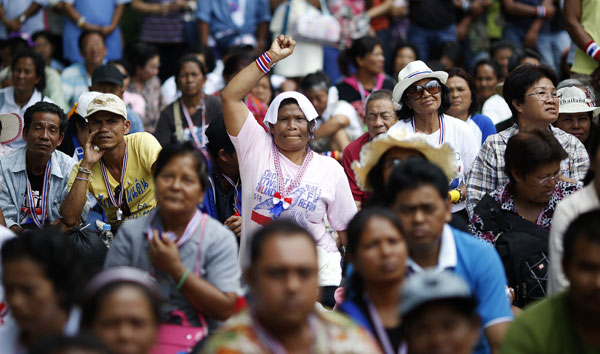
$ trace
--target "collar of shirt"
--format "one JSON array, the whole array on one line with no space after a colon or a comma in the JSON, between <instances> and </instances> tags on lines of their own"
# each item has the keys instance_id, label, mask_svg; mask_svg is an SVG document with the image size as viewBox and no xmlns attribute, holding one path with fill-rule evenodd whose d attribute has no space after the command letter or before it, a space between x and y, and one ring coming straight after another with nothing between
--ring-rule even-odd
<instances>
[{"instance_id":1,"label":"collar of shirt","mask_svg":"<svg viewBox=\"0 0 600 354\"><path fill-rule=\"evenodd\" d=\"M5 93L5 97L6 105L8 105L13 107L17 107L21 108L28 107L32 105L37 102L41 101L42 97L41 93L35 87L33 93L28 102L22 107L18 106L15 101L14 98L14 88L13 86L9 86L8 88L7 86ZM24 109L23 112L24 114Z\"/></svg>"},{"instance_id":2,"label":"collar of shirt","mask_svg":"<svg viewBox=\"0 0 600 354\"><path fill-rule=\"evenodd\" d=\"M23 147L18 150L21 153L15 153L15 158L10 171L14 173L26 171L26 147ZM62 173L61 165L64 161L64 159L60 159L56 150L52 152L51 161L51 174L59 178L64 178L63 171ZM67 155L64 156L68 157Z\"/></svg>"},{"instance_id":3,"label":"collar of shirt","mask_svg":"<svg viewBox=\"0 0 600 354\"><path fill-rule=\"evenodd\" d=\"M436 272L440 272L447 269L455 268L457 264L457 252L454 237L452 230L448 224L445 224L442 233L440 241L440 250L437 264L435 268ZM411 273L423 272L425 270L413 260L410 257L407 261L408 271Z\"/></svg>"}]
</instances>

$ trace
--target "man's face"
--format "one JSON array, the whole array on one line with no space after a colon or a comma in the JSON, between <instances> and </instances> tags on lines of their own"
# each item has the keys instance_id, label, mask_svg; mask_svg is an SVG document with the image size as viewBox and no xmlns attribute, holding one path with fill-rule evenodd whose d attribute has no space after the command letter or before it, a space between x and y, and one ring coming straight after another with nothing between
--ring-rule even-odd
<instances>
[{"instance_id":1,"label":"man's face","mask_svg":"<svg viewBox=\"0 0 600 354\"><path fill-rule=\"evenodd\" d=\"M377 100L371 100L366 108L366 115L365 113L366 124L368 128L369 135L373 138L383 133L388 132L386 131L398 121L392 100L386 99L379 99Z\"/></svg>"},{"instance_id":2,"label":"man's face","mask_svg":"<svg viewBox=\"0 0 600 354\"><path fill-rule=\"evenodd\" d=\"M54 151L62 142L64 135L60 131L60 119L57 114L48 112L37 112L32 115L32 120L28 128L23 133L23 137L27 144L27 149L28 151L40 156L50 156Z\"/></svg>"},{"instance_id":3,"label":"man's face","mask_svg":"<svg viewBox=\"0 0 600 354\"><path fill-rule=\"evenodd\" d=\"M590 241L583 237L578 237L574 244L572 258L568 265L563 262L563 268L566 276L570 283L570 295L573 303L582 308L591 315L600 316L600 243Z\"/></svg>"},{"instance_id":4,"label":"man's face","mask_svg":"<svg viewBox=\"0 0 600 354\"><path fill-rule=\"evenodd\" d=\"M553 98L552 94L556 94L556 90L551 80L547 78L542 78L536 82L526 90L523 102L519 102L515 100L512 101L514 107L519 113L518 121L536 125L548 125L556 121L558 117L558 111L559 101L557 96Z\"/></svg>"},{"instance_id":5,"label":"man's face","mask_svg":"<svg viewBox=\"0 0 600 354\"><path fill-rule=\"evenodd\" d=\"M103 61L106 54L106 49L105 45L104 40L98 33L94 33L87 36L82 43L81 54L85 62L93 66L97 66L101 65Z\"/></svg>"},{"instance_id":6,"label":"man's face","mask_svg":"<svg viewBox=\"0 0 600 354\"><path fill-rule=\"evenodd\" d=\"M102 93L110 93L115 95L122 99L123 91L124 91L123 86L121 86L111 83L102 82L98 83L93 83L90 87L90 91L96 91Z\"/></svg>"},{"instance_id":7,"label":"man's face","mask_svg":"<svg viewBox=\"0 0 600 354\"><path fill-rule=\"evenodd\" d=\"M495 51L493 59L503 68L505 76L508 72L508 66L510 58L513 54L513 50L510 48L502 48Z\"/></svg>"},{"instance_id":8,"label":"man's face","mask_svg":"<svg viewBox=\"0 0 600 354\"><path fill-rule=\"evenodd\" d=\"M271 328L287 328L297 326L305 322L308 315L313 311L315 303L318 299L318 265L315 247L304 235L274 235L265 240L259 258L246 274L248 282L255 300L255 309L259 320Z\"/></svg>"},{"instance_id":9,"label":"man's face","mask_svg":"<svg viewBox=\"0 0 600 354\"><path fill-rule=\"evenodd\" d=\"M450 201L441 197L436 189L430 185L423 185L415 189L403 191L398 194L392 206L393 210L399 218L409 247L409 254L416 249L423 248L428 248L436 244L440 238L444 225L451 220Z\"/></svg>"},{"instance_id":10,"label":"man's face","mask_svg":"<svg viewBox=\"0 0 600 354\"><path fill-rule=\"evenodd\" d=\"M117 146L124 140L124 136L129 132L130 122L122 117L114 113L105 111L99 111L88 117L90 133L98 132L93 138L92 142L102 150L109 150Z\"/></svg>"}]
</instances>

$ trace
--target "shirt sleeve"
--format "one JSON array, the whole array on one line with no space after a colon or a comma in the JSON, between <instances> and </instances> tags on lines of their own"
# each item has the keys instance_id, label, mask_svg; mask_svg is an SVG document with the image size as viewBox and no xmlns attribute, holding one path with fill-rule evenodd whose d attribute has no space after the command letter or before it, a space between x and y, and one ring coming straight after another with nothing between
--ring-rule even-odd
<instances>
[{"instance_id":1,"label":"shirt sleeve","mask_svg":"<svg viewBox=\"0 0 600 354\"><path fill-rule=\"evenodd\" d=\"M477 115L478 119L477 123L480 128L482 132L482 139L481 143L483 144L488 136L491 135L496 134L497 132L495 125L493 123L490 118L484 115Z\"/></svg>"},{"instance_id":2,"label":"shirt sleeve","mask_svg":"<svg viewBox=\"0 0 600 354\"><path fill-rule=\"evenodd\" d=\"M464 172L465 176L468 176L480 147L480 143L476 139L471 129L465 124L466 128L464 132L464 136L462 140L463 142L463 152L464 166L465 170Z\"/></svg>"},{"instance_id":3,"label":"shirt sleeve","mask_svg":"<svg viewBox=\"0 0 600 354\"><path fill-rule=\"evenodd\" d=\"M211 0L197 0L197 8L196 15L197 19L210 25L211 15L211 6L210 4Z\"/></svg>"},{"instance_id":4,"label":"shirt sleeve","mask_svg":"<svg viewBox=\"0 0 600 354\"><path fill-rule=\"evenodd\" d=\"M9 228L14 225L18 225L18 206L14 205L13 199L10 194L15 192L12 188L8 186L7 181L10 180L10 176L7 175L8 169L4 164L0 163L0 168L2 172L0 179L0 204L6 223L6 227Z\"/></svg>"},{"instance_id":5,"label":"shirt sleeve","mask_svg":"<svg viewBox=\"0 0 600 354\"><path fill-rule=\"evenodd\" d=\"M256 6L257 11L256 16L256 23L259 24L265 22L269 22L271 19L271 10L270 2L267 0L258 0L259 3Z\"/></svg>"},{"instance_id":6,"label":"shirt sleeve","mask_svg":"<svg viewBox=\"0 0 600 354\"><path fill-rule=\"evenodd\" d=\"M356 213L357 209L353 199L348 180L343 173L339 169L338 177L334 187L336 188L334 201L327 207L327 212L328 220L332 228L336 231L345 231L349 222Z\"/></svg>"},{"instance_id":7,"label":"shirt sleeve","mask_svg":"<svg viewBox=\"0 0 600 354\"><path fill-rule=\"evenodd\" d=\"M573 151L569 152L569 161L570 175L569 177L577 181L582 181L584 178L589 168L589 157L584 145L576 138L573 136L569 136L570 141L570 145L573 146Z\"/></svg>"},{"instance_id":8,"label":"shirt sleeve","mask_svg":"<svg viewBox=\"0 0 600 354\"><path fill-rule=\"evenodd\" d=\"M473 215L473 209L485 194L493 192L497 179L497 174L494 166L497 165L495 152L493 147L494 141L488 140L481 147L473 163L468 176L466 190L467 209L470 219Z\"/></svg>"},{"instance_id":9,"label":"shirt sleeve","mask_svg":"<svg viewBox=\"0 0 600 354\"><path fill-rule=\"evenodd\" d=\"M227 230L222 226L213 221L216 225L223 229L216 232L214 232L216 240L209 245L206 254L206 261L205 265L206 271L206 280L210 282L222 292L230 292L237 293L240 289L241 270L238 265L237 256L237 244L235 237L231 231Z\"/></svg>"},{"instance_id":10,"label":"shirt sleeve","mask_svg":"<svg viewBox=\"0 0 600 354\"><path fill-rule=\"evenodd\" d=\"M160 113L159 119L157 123L155 133L154 131L154 136L161 145L164 146L170 142L174 132L174 127L171 126L170 121L173 116L172 114L174 105L169 105L163 109Z\"/></svg>"},{"instance_id":11,"label":"shirt sleeve","mask_svg":"<svg viewBox=\"0 0 600 354\"><path fill-rule=\"evenodd\" d=\"M249 163L253 163L251 156L253 154L260 154L261 152L268 155L268 152L263 150L270 148L271 140L270 134L265 131L256 120L252 113L248 112L248 115L240 131L237 136L229 136L236 150L241 169L242 165Z\"/></svg>"},{"instance_id":12,"label":"shirt sleeve","mask_svg":"<svg viewBox=\"0 0 600 354\"><path fill-rule=\"evenodd\" d=\"M344 149L342 162L342 166L346 175L351 192L354 200L357 201L361 201L364 193L358 186L356 180L354 172L351 166L353 159L352 153L350 147L353 145L351 144Z\"/></svg>"},{"instance_id":13,"label":"shirt sleeve","mask_svg":"<svg viewBox=\"0 0 600 354\"><path fill-rule=\"evenodd\" d=\"M140 153L140 159L143 163L147 170L151 172L152 167L157 159L158 155L162 149L160 144L153 135L149 133L144 132L139 134L143 134L143 138L139 139L136 147Z\"/></svg>"},{"instance_id":14,"label":"shirt sleeve","mask_svg":"<svg viewBox=\"0 0 600 354\"><path fill-rule=\"evenodd\" d=\"M552 225L549 236L549 270L547 287L548 295L553 294L564 288L569 286L569 282L566 278L562 269L563 241L564 233L572 220L572 209L568 199L564 202L558 204L555 210L552 221Z\"/></svg>"}]
</instances>

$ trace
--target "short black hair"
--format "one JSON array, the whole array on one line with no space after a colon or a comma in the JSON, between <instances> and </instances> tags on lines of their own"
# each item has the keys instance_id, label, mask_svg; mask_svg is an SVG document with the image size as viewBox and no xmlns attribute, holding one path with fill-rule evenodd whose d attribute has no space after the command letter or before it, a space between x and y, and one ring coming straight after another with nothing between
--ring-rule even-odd
<instances>
[{"instance_id":1,"label":"short black hair","mask_svg":"<svg viewBox=\"0 0 600 354\"><path fill-rule=\"evenodd\" d=\"M226 82L233 78L237 73L254 61L255 57L254 51L244 45L243 47L236 47L232 48L230 52L223 58L223 71L222 76Z\"/></svg>"},{"instance_id":2,"label":"short black hair","mask_svg":"<svg viewBox=\"0 0 600 354\"><path fill-rule=\"evenodd\" d=\"M195 55L189 54L182 57L177 61L175 71L175 80L177 88L180 89L179 86L178 78L184 64L189 62L192 63L196 64L199 68L205 80L207 75L207 70L205 65L198 59L197 59Z\"/></svg>"},{"instance_id":3,"label":"short black hair","mask_svg":"<svg viewBox=\"0 0 600 354\"><path fill-rule=\"evenodd\" d=\"M13 59L11 67L11 71L15 72L14 71L16 65L18 61L22 58L31 58L34 64L35 68L36 75L39 79L39 80L35 87L38 91L43 92L46 86L45 67L45 62L41 55L34 50L29 48L21 51L16 54Z\"/></svg>"},{"instance_id":4,"label":"short black hair","mask_svg":"<svg viewBox=\"0 0 600 354\"><path fill-rule=\"evenodd\" d=\"M424 186L432 186L444 200L448 199L449 182L446 176L440 167L422 158L414 157L408 159L403 163L396 166L393 171L387 186L387 191L388 205L393 204L400 193L409 190L414 190Z\"/></svg>"},{"instance_id":5,"label":"short black hair","mask_svg":"<svg viewBox=\"0 0 600 354\"><path fill-rule=\"evenodd\" d=\"M459 67L455 67L447 70L448 75L448 79L449 79L455 76L459 77L463 79L467 82L469 89L471 93L471 104L468 110L469 115L473 115L476 113L479 106L479 99L476 86L473 77L467 73L467 71Z\"/></svg>"},{"instance_id":6,"label":"short black hair","mask_svg":"<svg viewBox=\"0 0 600 354\"><path fill-rule=\"evenodd\" d=\"M480 318L480 317L477 311L477 299L473 297L467 298L450 298L438 299L426 302L416 307L404 316L402 325L404 332L407 332L411 329L410 325L430 306L440 304L446 305L452 308L465 318L471 320Z\"/></svg>"},{"instance_id":7,"label":"short black hair","mask_svg":"<svg viewBox=\"0 0 600 354\"><path fill-rule=\"evenodd\" d=\"M66 350L82 350L86 352L92 352L96 354L111 354L111 351L97 338L88 334L80 333L74 336L56 336L44 338L34 344L29 351L30 354L55 354L62 353Z\"/></svg>"},{"instance_id":8,"label":"short black hair","mask_svg":"<svg viewBox=\"0 0 600 354\"><path fill-rule=\"evenodd\" d=\"M437 81L441 86L441 103L438 109L438 114L442 114L446 112L450 108L451 104L450 97L450 92L447 86L439 81L438 79L432 78L431 80ZM410 99L407 97L408 87L404 92L401 99L399 103L402 103L402 107L397 114L399 119L406 121L412 120L414 116L414 110L408 106L406 102Z\"/></svg>"},{"instance_id":9,"label":"short black hair","mask_svg":"<svg viewBox=\"0 0 600 354\"><path fill-rule=\"evenodd\" d=\"M536 129L526 132L521 131L508 139L504 156L505 162L504 170L508 177L511 183L515 183L513 171L523 177L531 173L541 166L555 162L559 163L569 156L550 130L546 129Z\"/></svg>"},{"instance_id":10,"label":"short black hair","mask_svg":"<svg viewBox=\"0 0 600 354\"><path fill-rule=\"evenodd\" d=\"M85 39L89 36L93 34L97 34L98 35L102 38L104 44L106 40L104 35L100 30L90 29L91 30L86 30L82 31L78 38L78 48L80 52L83 50L83 46Z\"/></svg>"},{"instance_id":11,"label":"short black hair","mask_svg":"<svg viewBox=\"0 0 600 354\"><path fill-rule=\"evenodd\" d=\"M394 104L393 99L393 94L391 90L385 89L381 89L372 92L368 95L365 101L365 107L364 105L365 114L365 118L367 114L369 105L372 101L383 100L388 100L392 102L392 104ZM395 110L394 113L396 113Z\"/></svg>"},{"instance_id":12,"label":"short black hair","mask_svg":"<svg viewBox=\"0 0 600 354\"><path fill-rule=\"evenodd\" d=\"M535 50L528 48L522 50L518 50L513 53L509 59L508 68L509 72L513 71L516 67L520 65L522 60L526 58L534 58L541 62L542 62L541 56Z\"/></svg>"},{"instance_id":13,"label":"short black hair","mask_svg":"<svg viewBox=\"0 0 600 354\"><path fill-rule=\"evenodd\" d=\"M267 239L277 236L282 237L288 237L292 235L300 235L308 239L315 248L316 253L316 243L313 237L309 231L296 223L292 219L282 218L270 223L263 228L259 229L254 235L251 240L250 251L250 264L254 265L257 261L262 253L262 250Z\"/></svg>"},{"instance_id":14,"label":"short black hair","mask_svg":"<svg viewBox=\"0 0 600 354\"><path fill-rule=\"evenodd\" d=\"M67 313L78 302L84 274L84 265L76 249L69 242L65 234L55 227L45 227L47 228L30 231L4 242L1 251L1 258L4 271L6 271L6 263L18 260L27 259L40 266L44 274L52 284L58 296L60 307Z\"/></svg>"},{"instance_id":15,"label":"short black hair","mask_svg":"<svg viewBox=\"0 0 600 354\"><path fill-rule=\"evenodd\" d=\"M199 42L197 42L190 45L187 52L188 55L195 55L199 54L203 55L206 68L208 73L212 72L216 66L216 62L214 53L212 49L208 46L204 45Z\"/></svg>"},{"instance_id":16,"label":"short black hair","mask_svg":"<svg viewBox=\"0 0 600 354\"><path fill-rule=\"evenodd\" d=\"M477 70L480 66L485 65L490 66L493 70L496 76L497 80L501 80L505 76L504 72L502 68L498 62L490 58L484 58L484 59L477 61L474 67L473 68L473 77L477 77Z\"/></svg>"},{"instance_id":17,"label":"short black hair","mask_svg":"<svg viewBox=\"0 0 600 354\"><path fill-rule=\"evenodd\" d=\"M525 92L537 82L542 79L547 78L552 82L555 87L558 83L558 77L552 68L546 65L541 65L521 64L508 74L504 82L503 91L503 96L511 111L513 118L518 125L518 112L511 101L515 100L521 103L525 101Z\"/></svg>"},{"instance_id":18,"label":"short black hair","mask_svg":"<svg viewBox=\"0 0 600 354\"><path fill-rule=\"evenodd\" d=\"M600 245L600 209L596 209L582 214L572 221L565 232L563 240L563 263L567 265L571 262L574 256L574 245L577 239L582 238L586 240Z\"/></svg>"},{"instance_id":19,"label":"short black hair","mask_svg":"<svg viewBox=\"0 0 600 354\"><path fill-rule=\"evenodd\" d=\"M132 64L132 72L130 72L130 75L134 76L137 68L143 68L150 60L159 55L158 49L154 45L142 42L137 42L128 47L128 54L127 58L128 62Z\"/></svg>"},{"instance_id":20,"label":"short black hair","mask_svg":"<svg viewBox=\"0 0 600 354\"><path fill-rule=\"evenodd\" d=\"M302 92L306 93L311 90L316 89L327 91L331 86L331 81L327 74L320 70L318 71L307 75L300 81L300 88Z\"/></svg>"},{"instance_id":21,"label":"short black hair","mask_svg":"<svg viewBox=\"0 0 600 354\"><path fill-rule=\"evenodd\" d=\"M203 189L208 188L209 163L203 153L191 141L187 141L182 143L180 142L171 143L163 147L158 156L154 164L153 171L153 176L155 180L164 167L174 158L185 155L192 155L195 161L195 171L198 176Z\"/></svg>"},{"instance_id":22,"label":"short black hair","mask_svg":"<svg viewBox=\"0 0 600 354\"><path fill-rule=\"evenodd\" d=\"M510 49L514 51L515 51L515 47L510 41L506 40L499 40L491 44L489 51L491 58L495 55L498 50L505 49Z\"/></svg>"},{"instance_id":23,"label":"short black hair","mask_svg":"<svg viewBox=\"0 0 600 354\"><path fill-rule=\"evenodd\" d=\"M396 44L392 51L391 60L394 61L399 51L405 48L408 48L412 50L415 55L416 60L420 59L419 58L419 52L417 47L413 44L409 42L401 41Z\"/></svg>"},{"instance_id":24,"label":"short black hair","mask_svg":"<svg viewBox=\"0 0 600 354\"><path fill-rule=\"evenodd\" d=\"M28 108L25 112L23 119L24 119L24 126L23 130L27 130L30 127L34 114L40 112L56 114L59 118L60 124L59 126L60 130L60 134L64 134L66 129L67 123L67 119L65 114L62 108L55 104L50 102L40 101L33 105Z\"/></svg>"},{"instance_id":25,"label":"short black hair","mask_svg":"<svg viewBox=\"0 0 600 354\"><path fill-rule=\"evenodd\" d=\"M146 287L138 283L130 281L114 281L116 282L111 282L97 290L95 293L85 297L81 306L82 313L81 322L82 327L89 330L92 326L103 302L110 294L119 289L126 286L132 287L138 289L147 299L150 305L156 323L160 323L162 318L161 311L161 300L156 296Z\"/></svg>"},{"instance_id":26,"label":"short black hair","mask_svg":"<svg viewBox=\"0 0 600 354\"><path fill-rule=\"evenodd\" d=\"M214 162L218 158L218 154L219 150L223 149L225 153L231 156L235 152L235 148L227 132L224 120L223 114L219 113L211 120L209 125L206 131L206 136L208 140L206 147Z\"/></svg>"},{"instance_id":27,"label":"short black hair","mask_svg":"<svg viewBox=\"0 0 600 354\"><path fill-rule=\"evenodd\" d=\"M346 76L350 76L350 63L356 68L358 68L357 58L361 58L370 53L378 46L383 47L379 38L368 35L363 37L353 40L351 46L340 53L338 57L338 66L341 73Z\"/></svg>"}]
</instances>

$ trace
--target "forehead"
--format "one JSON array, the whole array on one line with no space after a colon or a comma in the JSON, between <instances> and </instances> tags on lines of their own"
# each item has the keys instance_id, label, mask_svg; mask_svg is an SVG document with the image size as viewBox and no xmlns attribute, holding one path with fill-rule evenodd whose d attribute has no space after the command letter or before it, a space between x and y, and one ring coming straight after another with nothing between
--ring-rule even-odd
<instances>
[{"instance_id":1,"label":"forehead","mask_svg":"<svg viewBox=\"0 0 600 354\"><path fill-rule=\"evenodd\" d=\"M305 116L303 112L300 108L298 104L294 103L290 103L283 106L280 106L278 110L278 116L285 115L301 116L305 118Z\"/></svg>"},{"instance_id":2,"label":"forehead","mask_svg":"<svg viewBox=\"0 0 600 354\"><path fill-rule=\"evenodd\" d=\"M57 114L49 112L35 112L32 116L31 124L42 124L44 123L49 124L60 125L60 118Z\"/></svg>"},{"instance_id":3,"label":"forehead","mask_svg":"<svg viewBox=\"0 0 600 354\"><path fill-rule=\"evenodd\" d=\"M264 241L259 257L254 265L258 268L267 267L267 268L274 267L296 268L301 267L318 267L316 251L314 244L308 240L306 236L301 234L290 234L286 235L280 234L276 234L269 237Z\"/></svg>"},{"instance_id":4,"label":"forehead","mask_svg":"<svg viewBox=\"0 0 600 354\"><path fill-rule=\"evenodd\" d=\"M90 43L96 43L100 42L100 43L104 44L104 39L97 33L90 33L83 39L82 44L85 45L89 44Z\"/></svg>"},{"instance_id":5,"label":"forehead","mask_svg":"<svg viewBox=\"0 0 600 354\"><path fill-rule=\"evenodd\" d=\"M25 57L20 57L15 63L15 67L18 66L35 66L35 64L33 58L28 56L23 56Z\"/></svg>"},{"instance_id":6,"label":"forehead","mask_svg":"<svg viewBox=\"0 0 600 354\"><path fill-rule=\"evenodd\" d=\"M476 76L482 76L491 75L495 76L495 72L493 67L486 63L485 63L478 65L476 69Z\"/></svg>"},{"instance_id":7,"label":"forehead","mask_svg":"<svg viewBox=\"0 0 600 354\"><path fill-rule=\"evenodd\" d=\"M181 71L187 70L188 71L201 71L199 66L198 63L197 63L193 61L185 61L181 66Z\"/></svg>"},{"instance_id":8,"label":"forehead","mask_svg":"<svg viewBox=\"0 0 600 354\"><path fill-rule=\"evenodd\" d=\"M392 111L394 110L392 101L393 100L384 98L382 99L370 100L369 103L366 108L367 112L368 113L374 111Z\"/></svg>"},{"instance_id":9,"label":"forehead","mask_svg":"<svg viewBox=\"0 0 600 354\"><path fill-rule=\"evenodd\" d=\"M436 188L432 185L428 184L424 184L414 189L406 190L401 192L396 195L396 205L417 205L430 204L437 203L445 201L439 194Z\"/></svg>"},{"instance_id":10,"label":"forehead","mask_svg":"<svg viewBox=\"0 0 600 354\"><path fill-rule=\"evenodd\" d=\"M456 75L456 76L449 77L446 85L449 86L468 86L468 85L467 81L463 78L459 76Z\"/></svg>"},{"instance_id":11,"label":"forehead","mask_svg":"<svg viewBox=\"0 0 600 354\"><path fill-rule=\"evenodd\" d=\"M543 77L532 84L528 89L528 91L535 91L541 89L541 88L546 89L555 89L555 87L551 80L545 77Z\"/></svg>"}]
</instances>

